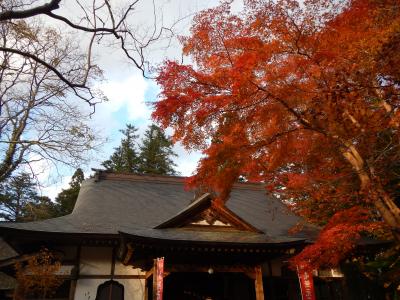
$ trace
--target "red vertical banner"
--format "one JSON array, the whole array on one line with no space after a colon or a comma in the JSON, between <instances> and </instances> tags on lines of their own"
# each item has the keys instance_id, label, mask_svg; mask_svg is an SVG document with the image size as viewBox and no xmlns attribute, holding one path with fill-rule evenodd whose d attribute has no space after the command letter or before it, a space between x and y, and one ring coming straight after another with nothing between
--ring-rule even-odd
<instances>
[{"instance_id":1,"label":"red vertical banner","mask_svg":"<svg viewBox=\"0 0 400 300\"><path fill-rule=\"evenodd\" d=\"M300 288L302 296L302 300L314 300L316 299L313 281L313 276L311 271L307 269L306 269L304 265L298 265L297 267L297 271L299 279L300 284Z\"/></svg>"},{"instance_id":2,"label":"red vertical banner","mask_svg":"<svg viewBox=\"0 0 400 300\"><path fill-rule=\"evenodd\" d=\"M156 278L155 278L157 283L156 290L156 300L162 300L163 298L163 287L164 263L164 259L163 257L161 258L157 258L156 261L156 275L155 273Z\"/></svg>"}]
</instances>

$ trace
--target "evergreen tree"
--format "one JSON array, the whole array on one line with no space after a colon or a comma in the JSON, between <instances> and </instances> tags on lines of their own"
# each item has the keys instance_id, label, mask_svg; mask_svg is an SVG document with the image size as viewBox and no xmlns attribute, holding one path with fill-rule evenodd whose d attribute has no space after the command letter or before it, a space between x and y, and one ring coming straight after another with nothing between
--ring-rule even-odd
<instances>
[{"instance_id":1,"label":"evergreen tree","mask_svg":"<svg viewBox=\"0 0 400 300\"><path fill-rule=\"evenodd\" d=\"M139 164L139 172L146 174L152 174L173 175L177 172L173 169L176 165L171 158L176 155L172 149L172 143L170 139L166 137L164 133L161 128L153 124L152 123L146 131L140 147Z\"/></svg>"},{"instance_id":2,"label":"evergreen tree","mask_svg":"<svg viewBox=\"0 0 400 300\"><path fill-rule=\"evenodd\" d=\"M75 205L80 189L81 185L85 178L82 169L78 168L73 175L70 184L69 182L70 187L61 191L58 195L55 200L57 204L57 212L58 216L66 215L71 213Z\"/></svg>"},{"instance_id":3,"label":"evergreen tree","mask_svg":"<svg viewBox=\"0 0 400 300\"><path fill-rule=\"evenodd\" d=\"M136 134L137 128L133 125L127 124L125 130L119 130L123 133L124 137L122 138L120 146L113 149L115 150L108 160L104 161L102 165L106 170L115 172L128 173L134 173L138 172L138 165L139 161L138 154L136 148L135 142L139 136Z\"/></svg>"},{"instance_id":4,"label":"evergreen tree","mask_svg":"<svg viewBox=\"0 0 400 300\"><path fill-rule=\"evenodd\" d=\"M31 221L35 221L53 218L59 216L58 209L57 205L53 202L52 202L50 198L46 196L38 196L35 201L29 202L22 208L23 215L20 220L26 222Z\"/></svg>"},{"instance_id":5,"label":"evergreen tree","mask_svg":"<svg viewBox=\"0 0 400 300\"><path fill-rule=\"evenodd\" d=\"M0 184L0 217L8 221L20 221L37 220L52 217L55 215L54 205L48 197L40 196L37 191L36 184L32 179L30 175L26 173L21 173L21 174L8 178L6 181Z\"/></svg>"}]
</instances>

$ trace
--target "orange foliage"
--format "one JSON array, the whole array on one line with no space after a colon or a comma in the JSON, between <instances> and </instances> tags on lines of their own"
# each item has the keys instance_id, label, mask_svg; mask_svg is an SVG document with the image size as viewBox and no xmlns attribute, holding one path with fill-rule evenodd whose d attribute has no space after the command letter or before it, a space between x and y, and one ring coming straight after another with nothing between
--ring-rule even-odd
<instances>
[{"instance_id":1,"label":"orange foliage","mask_svg":"<svg viewBox=\"0 0 400 300\"><path fill-rule=\"evenodd\" d=\"M17 287L15 291L14 298L16 300L25 299L26 296L36 296L44 299L53 295L58 287L63 283L64 279L57 274L61 268L61 264L51 252L47 249L42 249L39 253L30 257L25 264L19 263L15 264L16 273Z\"/></svg>"},{"instance_id":2,"label":"orange foliage","mask_svg":"<svg viewBox=\"0 0 400 300\"><path fill-rule=\"evenodd\" d=\"M298 255L292 259L292 264L297 265L306 262L309 268L313 269L317 269L321 266L328 267L334 267L338 265L342 259L348 255L355 247L355 242L359 241L361 237L360 233L373 232L384 228L384 224L381 222L371 222L371 216L369 211L361 207L352 207L352 208L336 213L322 231L319 236L317 242L307 247Z\"/></svg>"},{"instance_id":3,"label":"orange foliage","mask_svg":"<svg viewBox=\"0 0 400 300\"><path fill-rule=\"evenodd\" d=\"M269 190L290 201L294 210L310 221L322 225L328 224L315 246L306 250L300 257L305 261L312 260L314 265L336 263L353 249L356 240L363 231L374 232L377 209L392 232L400 232L400 215L393 204L396 194L399 170L399 137L400 75L398 66L400 61L400 7L397 0L305 0L302 5L293 0L262 1L248 0L245 4L245 11L238 15L231 14L229 3L224 2L217 8L203 11L196 16L190 36L182 39L185 54L193 60L191 66L169 60L161 67L158 82L163 89L152 116L165 127L173 127L175 140L181 141L186 148L202 150L205 155L190 183L197 186L207 187L218 193L221 201L227 199L230 189L239 176L245 176L248 180L265 182ZM314 261L316 253L336 251L331 261ZM348 214L346 223L339 220L340 214ZM361 220L359 216L366 214L367 218Z\"/></svg>"}]
</instances>

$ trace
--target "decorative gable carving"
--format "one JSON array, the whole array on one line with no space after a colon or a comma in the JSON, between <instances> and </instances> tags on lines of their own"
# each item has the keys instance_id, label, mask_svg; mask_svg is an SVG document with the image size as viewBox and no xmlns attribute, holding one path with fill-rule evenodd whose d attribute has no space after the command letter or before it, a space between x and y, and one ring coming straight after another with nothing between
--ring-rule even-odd
<instances>
[{"instance_id":1,"label":"decorative gable carving","mask_svg":"<svg viewBox=\"0 0 400 300\"><path fill-rule=\"evenodd\" d=\"M249 231L261 233L262 232L241 218L225 206L217 205L211 198L211 194L204 194L198 198L187 207L176 215L170 219L155 227L156 229L169 228L184 228L208 230L232 230Z\"/></svg>"},{"instance_id":2,"label":"decorative gable carving","mask_svg":"<svg viewBox=\"0 0 400 300\"><path fill-rule=\"evenodd\" d=\"M195 217L189 220L188 221L187 225L182 227L191 226L216 226L235 229L234 228L234 227L229 221L222 217L215 211L211 208L210 208L201 212Z\"/></svg>"}]
</instances>

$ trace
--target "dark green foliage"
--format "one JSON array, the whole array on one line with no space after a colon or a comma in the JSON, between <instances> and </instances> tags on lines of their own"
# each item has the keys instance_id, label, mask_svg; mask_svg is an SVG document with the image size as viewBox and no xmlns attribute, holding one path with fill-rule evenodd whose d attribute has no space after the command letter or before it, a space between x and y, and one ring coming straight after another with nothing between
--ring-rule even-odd
<instances>
[{"instance_id":1,"label":"dark green foliage","mask_svg":"<svg viewBox=\"0 0 400 300\"><path fill-rule=\"evenodd\" d=\"M392 293L394 295L400 296L400 292L398 287L400 287L400 245L393 245L386 249L378 252L372 259L368 260L364 259L364 260L359 259L359 268L370 278L375 280L385 287L388 293Z\"/></svg>"},{"instance_id":2,"label":"dark green foliage","mask_svg":"<svg viewBox=\"0 0 400 300\"><path fill-rule=\"evenodd\" d=\"M33 199L38 196L35 185L32 180L29 174L25 173L20 173L22 174L12 177L10 177L4 182L0 185L0 194L1 212L0 216L8 221L18 221L22 218L23 214L23 207L29 202Z\"/></svg>"},{"instance_id":3,"label":"dark green foliage","mask_svg":"<svg viewBox=\"0 0 400 300\"><path fill-rule=\"evenodd\" d=\"M58 216L58 208L56 204L52 202L50 198L46 196L41 196L36 198L36 201L32 202L28 202L22 209L23 213L23 216L20 221L26 222L30 221L34 221L48 219L53 218Z\"/></svg>"},{"instance_id":4,"label":"dark green foliage","mask_svg":"<svg viewBox=\"0 0 400 300\"><path fill-rule=\"evenodd\" d=\"M109 159L103 162L102 165L106 170L115 172L128 173L134 173L138 172L138 163L139 161L137 152L135 142L138 137L137 133L136 135L137 128L131 124L127 124L125 130L119 130L124 136L121 141L121 145L113 150L115 150Z\"/></svg>"},{"instance_id":5,"label":"dark green foliage","mask_svg":"<svg viewBox=\"0 0 400 300\"><path fill-rule=\"evenodd\" d=\"M176 166L171 157L176 155L172 150L172 144L171 140L167 138L162 130L157 126L153 124L149 126L145 133L144 138L140 147L139 164L139 173L150 174L173 175L177 173L174 169L175 165Z\"/></svg>"},{"instance_id":6,"label":"dark green foliage","mask_svg":"<svg viewBox=\"0 0 400 300\"><path fill-rule=\"evenodd\" d=\"M132 124L127 124L125 130L120 130L124 136L121 141L121 144L115 150L109 159L103 162L102 165L106 170L115 172L126 173L154 174L167 175L177 174L174 168L175 165L171 157L176 155L172 150L172 143L169 138L167 138L161 128L155 125L150 125L146 131L143 139L141 145L137 146L138 135L136 133L137 129Z\"/></svg>"},{"instance_id":7,"label":"dark green foliage","mask_svg":"<svg viewBox=\"0 0 400 300\"><path fill-rule=\"evenodd\" d=\"M57 215L60 216L66 215L71 213L75 205L80 189L81 185L84 180L84 174L82 169L78 168L73 175L70 183L70 187L61 191L58 195L55 200L57 204Z\"/></svg>"},{"instance_id":8,"label":"dark green foliage","mask_svg":"<svg viewBox=\"0 0 400 300\"><path fill-rule=\"evenodd\" d=\"M56 198L54 203L47 197L40 196L37 192L36 185L32 180L29 174L23 173L17 176L11 177L5 182L0 185L0 218L10 221L31 221L51 218L66 215L71 213L75 205L80 189L81 184L85 178L82 169L77 169L74 174L70 183L70 187L61 191ZM114 172L171 175L176 174L174 167L175 165L171 157L176 156L172 149L172 142L167 138L162 130L157 125L150 125L145 134L140 146L137 146L138 135L136 134L137 130L133 125L127 124L125 129L120 131L124 134L120 146L116 148L110 159L101 164L107 169Z\"/></svg>"},{"instance_id":9,"label":"dark green foliage","mask_svg":"<svg viewBox=\"0 0 400 300\"><path fill-rule=\"evenodd\" d=\"M21 174L8 178L7 180L0 184L0 217L8 221L19 221L38 220L55 216L55 208L54 203L51 202L49 198L40 196L37 191L36 184L32 179L30 175L26 173L21 173Z\"/></svg>"},{"instance_id":10,"label":"dark green foliage","mask_svg":"<svg viewBox=\"0 0 400 300\"><path fill-rule=\"evenodd\" d=\"M341 270L344 274L343 283L347 288L347 297L344 299L359 300L366 300L364 299L379 300L387 299L394 300L398 298L392 297L388 296L393 293L392 292L383 288L379 283L380 280L372 277L365 271L363 266L361 262L357 259L353 258L351 262L346 262L341 264ZM386 293L386 297L383 295Z\"/></svg>"}]
</instances>

